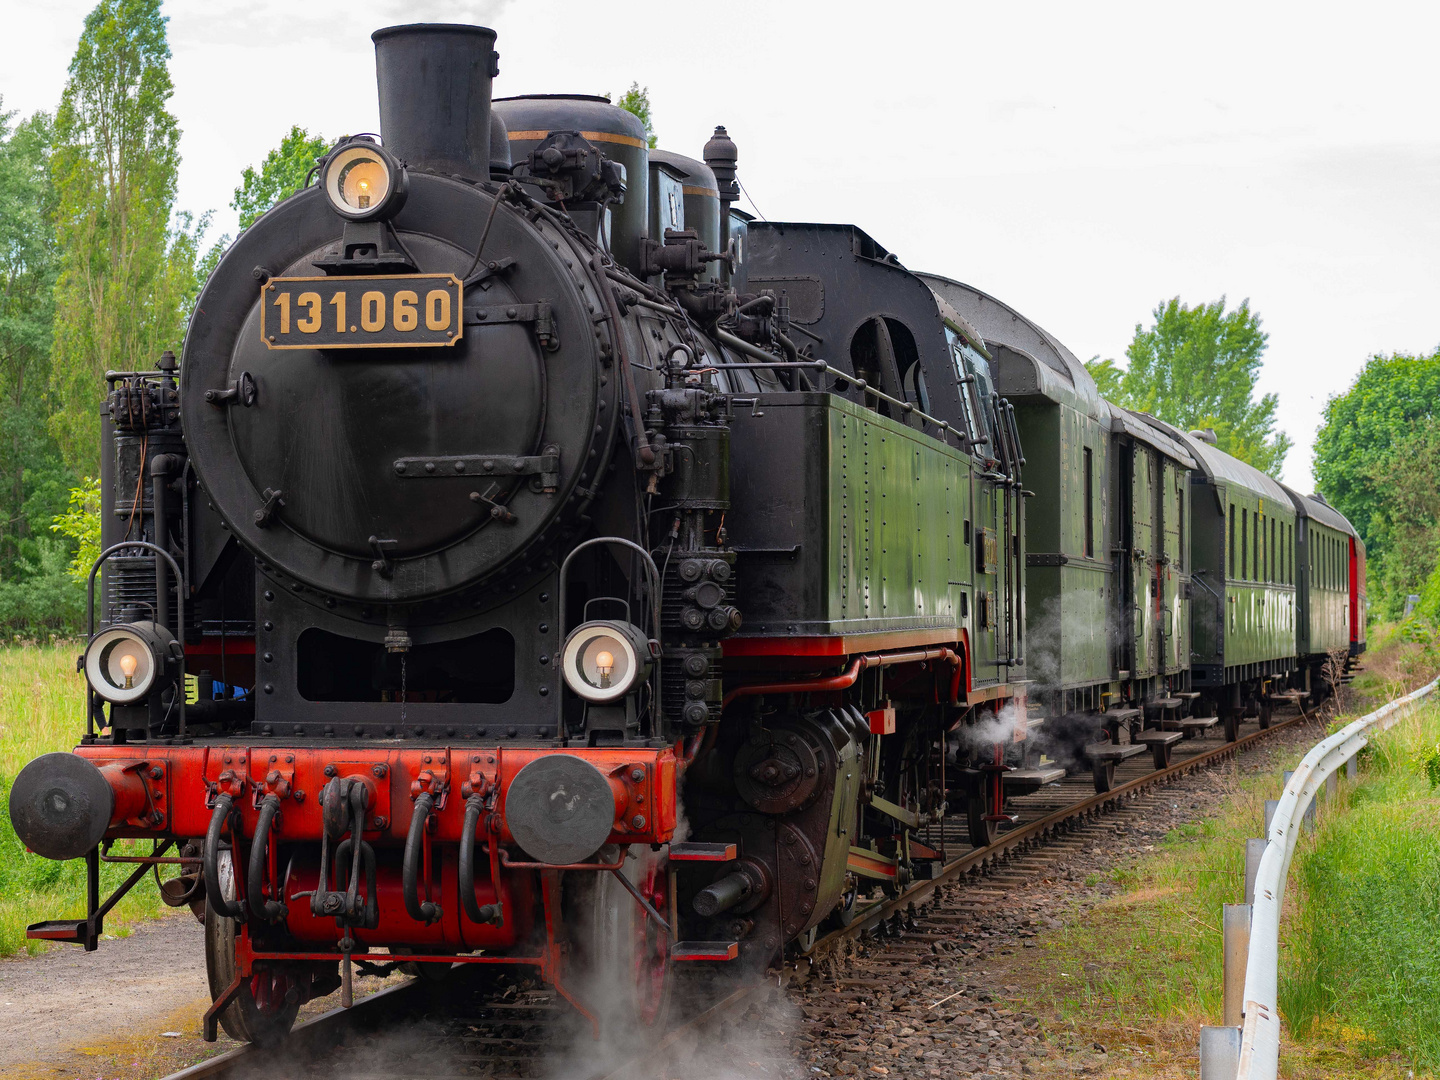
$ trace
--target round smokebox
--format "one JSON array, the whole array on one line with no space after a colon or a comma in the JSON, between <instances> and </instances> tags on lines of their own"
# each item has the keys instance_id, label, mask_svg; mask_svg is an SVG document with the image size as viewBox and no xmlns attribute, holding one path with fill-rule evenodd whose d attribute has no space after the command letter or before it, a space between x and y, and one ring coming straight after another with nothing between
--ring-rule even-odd
<instances>
[{"instance_id":1,"label":"round smokebox","mask_svg":"<svg viewBox=\"0 0 1440 1080\"><path fill-rule=\"evenodd\" d=\"M607 841L615 818L614 794L602 773L588 762L575 756L558 754L538 758L521 769L505 795L505 817L510 831L522 848L536 860L557 865L586 861Z\"/></svg>"},{"instance_id":2,"label":"round smokebox","mask_svg":"<svg viewBox=\"0 0 1440 1080\"><path fill-rule=\"evenodd\" d=\"M114 793L98 768L89 761L66 752L55 752L41 756L27 765L16 778L9 797L10 816L16 834L27 848L48 859L65 860L83 856L96 846L105 835L114 809Z\"/></svg>"}]
</instances>

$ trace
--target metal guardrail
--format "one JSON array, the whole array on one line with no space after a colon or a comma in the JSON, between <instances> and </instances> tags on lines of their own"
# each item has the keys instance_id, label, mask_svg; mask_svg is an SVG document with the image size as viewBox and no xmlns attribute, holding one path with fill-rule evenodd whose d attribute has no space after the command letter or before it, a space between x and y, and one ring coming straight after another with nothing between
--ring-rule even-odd
<instances>
[{"instance_id":1,"label":"metal guardrail","mask_svg":"<svg viewBox=\"0 0 1440 1080\"><path fill-rule=\"evenodd\" d=\"M1200 1047L1201 1080L1276 1080L1279 1066L1280 1022L1277 1005L1279 929L1286 879L1302 824L1321 786L1341 767L1347 765L1375 734L1395 725L1410 706L1434 692L1440 685L1439 679L1360 718L1314 746L1288 778L1273 815L1255 877L1247 927L1235 931L1245 957L1241 1026L1202 1027ZM1227 909L1227 967L1233 952ZM1232 1018L1232 1003L1227 1001L1227 1020Z\"/></svg>"}]
</instances>

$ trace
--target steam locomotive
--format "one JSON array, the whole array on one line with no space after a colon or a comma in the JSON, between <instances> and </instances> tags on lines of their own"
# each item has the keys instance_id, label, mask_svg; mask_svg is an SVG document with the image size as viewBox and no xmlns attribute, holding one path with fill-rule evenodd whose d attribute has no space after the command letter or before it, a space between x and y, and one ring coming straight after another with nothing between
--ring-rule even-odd
<instances>
[{"instance_id":1,"label":"steam locomotive","mask_svg":"<svg viewBox=\"0 0 1440 1080\"><path fill-rule=\"evenodd\" d=\"M1007 800L1082 769L1108 788L1117 761L1148 749L1161 767L1176 740L1267 713L1276 698L1322 692L1331 657L1364 650L1364 547L1342 515L1220 452L1209 437L1107 404L1072 353L1029 320L974 287L913 272L856 226L758 221L738 209L737 146L720 127L698 160L648 147L641 122L602 98L550 95L492 100L495 33L476 26L417 24L375 32L382 134L339 141L309 184L242 232L203 289L179 361L167 352L152 371L108 372L103 419L104 550L92 574L84 737L73 753L41 756L16 778L9 805L18 835L44 857L88 861L88 915L30 927L30 937L96 947L105 919L98 872L117 838L153 838L126 889L159 863L179 867L162 894L203 918L212 1001L204 1032L266 1043L284 1035L304 1000L340 989L348 1005L353 969L528 965L596 1023L662 1024L678 964L760 968L883 892L939 871L962 836L983 845L1008 821Z\"/></svg>"}]
</instances>

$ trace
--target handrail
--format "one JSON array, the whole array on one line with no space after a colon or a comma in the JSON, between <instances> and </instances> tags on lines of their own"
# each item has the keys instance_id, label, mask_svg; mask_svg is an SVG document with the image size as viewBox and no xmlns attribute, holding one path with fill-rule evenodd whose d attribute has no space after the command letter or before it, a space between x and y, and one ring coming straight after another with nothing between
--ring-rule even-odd
<instances>
[{"instance_id":1,"label":"handrail","mask_svg":"<svg viewBox=\"0 0 1440 1080\"><path fill-rule=\"evenodd\" d=\"M1429 684L1362 717L1313 747L1290 777L1272 819L1266 848L1260 861L1255 883L1251 927L1243 993L1243 1015L1237 1080L1274 1080L1278 1076L1280 1027L1277 1004L1278 980L1279 926L1286 879L1302 821L1315 796L1328 777L1356 755L1369 742L1374 732L1387 730L1397 722L1409 706L1440 688L1439 676Z\"/></svg>"}]
</instances>

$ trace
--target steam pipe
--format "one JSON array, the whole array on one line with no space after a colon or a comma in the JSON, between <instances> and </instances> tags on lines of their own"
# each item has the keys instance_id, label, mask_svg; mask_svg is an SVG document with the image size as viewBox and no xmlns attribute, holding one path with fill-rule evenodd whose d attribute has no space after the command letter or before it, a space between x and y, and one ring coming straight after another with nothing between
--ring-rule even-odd
<instances>
[{"instance_id":1,"label":"steam pipe","mask_svg":"<svg viewBox=\"0 0 1440 1080\"><path fill-rule=\"evenodd\" d=\"M403 857L402 889L406 910L412 919L428 924L435 922L441 917L441 910L438 904L428 901L422 903L419 899L419 866L425 828L433 806L433 796L428 792L422 792L416 799L408 832Z\"/></svg>"},{"instance_id":2,"label":"steam pipe","mask_svg":"<svg viewBox=\"0 0 1440 1080\"><path fill-rule=\"evenodd\" d=\"M163 550L169 550L168 525L168 489L172 472L183 467L183 459L177 454L157 454L151 461L153 534L155 544ZM169 630L169 591L165 561L157 558L155 565L156 595L155 622ZM183 638L183 627L179 627L176 634L177 638Z\"/></svg>"},{"instance_id":3,"label":"steam pipe","mask_svg":"<svg viewBox=\"0 0 1440 1080\"><path fill-rule=\"evenodd\" d=\"M737 697L776 693L799 693L847 689L855 683L863 669L931 660L941 660L958 665L963 662L953 649L942 646L884 654L867 654L856 657L848 669L841 675L781 683L744 685L731 690L724 697L721 708L728 707Z\"/></svg>"},{"instance_id":4,"label":"steam pipe","mask_svg":"<svg viewBox=\"0 0 1440 1080\"><path fill-rule=\"evenodd\" d=\"M272 792L263 797L249 859L247 886L249 906L257 917L271 922L283 920L287 912L283 902L276 900L265 900L263 891L264 873L267 864L271 830L274 819L280 808L280 798Z\"/></svg>"},{"instance_id":5,"label":"steam pipe","mask_svg":"<svg viewBox=\"0 0 1440 1080\"><path fill-rule=\"evenodd\" d=\"M458 884L462 908L470 919L477 924L498 923L502 909L500 903L479 905L476 900L474 888L474 868L475 834L485 802L480 795L472 795L467 799L459 851Z\"/></svg>"},{"instance_id":6,"label":"steam pipe","mask_svg":"<svg viewBox=\"0 0 1440 1080\"><path fill-rule=\"evenodd\" d=\"M204 846L202 872L208 906L220 916L239 920L244 918L244 909L240 904L224 897L220 881L218 856L222 830L233 809L233 800L230 795L222 793L217 796L214 811L208 828Z\"/></svg>"}]
</instances>

